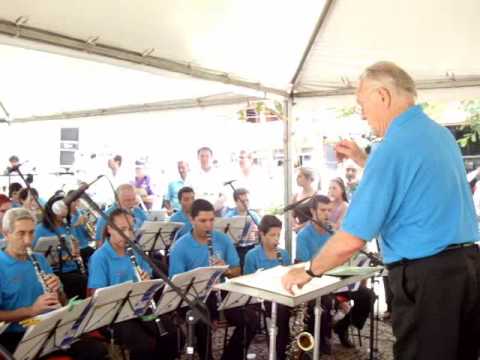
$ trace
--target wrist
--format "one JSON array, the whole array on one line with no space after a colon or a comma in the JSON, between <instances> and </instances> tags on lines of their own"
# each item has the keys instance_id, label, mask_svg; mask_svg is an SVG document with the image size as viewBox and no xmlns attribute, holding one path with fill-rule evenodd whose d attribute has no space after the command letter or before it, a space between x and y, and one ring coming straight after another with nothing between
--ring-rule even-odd
<instances>
[{"instance_id":1,"label":"wrist","mask_svg":"<svg viewBox=\"0 0 480 360\"><path fill-rule=\"evenodd\" d=\"M306 274L311 278L319 278L323 276L323 274L319 274L315 273L312 269L312 263L310 263L310 266L306 269L305 270Z\"/></svg>"}]
</instances>

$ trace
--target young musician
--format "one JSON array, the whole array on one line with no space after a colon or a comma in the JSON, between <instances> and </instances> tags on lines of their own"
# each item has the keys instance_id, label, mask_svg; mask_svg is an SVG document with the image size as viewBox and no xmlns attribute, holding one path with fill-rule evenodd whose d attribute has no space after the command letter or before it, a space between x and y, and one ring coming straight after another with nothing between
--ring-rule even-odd
<instances>
[{"instance_id":1,"label":"young musician","mask_svg":"<svg viewBox=\"0 0 480 360\"><path fill-rule=\"evenodd\" d=\"M228 270L224 273L227 278L235 277L240 274L239 259L232 240L226 234L213 230L213 226L215 214L213 205L205 199L198 199L193 202L191 213L193 228L191 232L178 239L172 249L170 257L169 276L188 271L200 267L207 267L211 265L229 265ZM255 329L258 323L255 312L247 309L245 313L239 309L225 310L225 316L229 323L235 326L235 330L228 343L221 359L243 359L243 343L248 347L253 338ZM206 354L210 360L211 356L207 348L207 327L201 323L197 323L195 330L197 341L197 349L201 359L206 359ZM218 314L215 294L212 292L207 302L212 319L218 319ZM244 340L244 325L246 336Z\"/></svg>"},{"instance_id":2,"label":"young musician","mask_svg":"<svg viewBox=\"0 0 480 360\"><path fill-rule=\"evenodd\" d=\"M259 225L259 231L261 244L257 245L246 254L244 269L244 274L248 274L253 273L261 269L268 269L276 266L283 265L287 266L291 264L290 257L287 251L278 247L282 226L282 222L276 217L272 215L265 215L262 219ZM277 320L278 330L276 346L277 359L282 360L286 359L286 349L288 344L289 334L289 327L290 309L286 306L278 304L277 309ZM267 308L267 314L270 312L271 302L263 302Z\"/></svg>"},{"instance_id":3,"label":"young musician","mask_svg":"<svg viewBox=\"0 0 480 360\"><path fill-rule=\"evenodd\" d=\"M331 209L331 202L328 197L321 195L315 195L310 202L310 209L313 221L304 227L297 236L296 262L303 262L310 261L325 244L332 234L326 230L330 225L328 221ZM373 295L370 290L361 285L355 292L341 293L354 301L354 305L349 313L341 320L336 323L333 329L338 336L343 346L349 348L354 346L350 340L348 334L348 328L351 323L358 328L362 328L368 316ZM321 333L330 334L332 324L332 319L329 312L324 312L326 316L322 316L322 325L326 330ZM325 339L324 343L328 353L329 347L328 341Z\"/></svg>"},{"instance_id":4,"label":"young musician","mask_svg":"<svg viewBox=\"0 0 480 360\"><path fill-rule=\"evenodd\" d=\"M119 284L128 281L137 281L135 270L127 250L126 240L114 229L108 224L105 231L106 238L104 244L91 256L89 266L88 293L92 294L97 289ZM113 325L114 338L130 350L130 360L167 359L175 359L177 352L176 334L172 332L161 337L154 321L143 321L138 318ZM115 225L129 237L133 237L132 224L134 220L131 214L125 210L117 208L110 213L109 218ZM141 269L140 276L143 280L150 279L152 268L137 254L135 259Z\"/></svg>"},{"instance_id":5,"label":"young musician","mask_svg":"<svg viewBox=\"0 0 480 360\"><path fill-rule=\"evenodd\" d=\"M8 350L13 353L25 333L25 329L19 322L57 308L66 301L61 289L62 285L58 277L54 275L44 256L37 253L31 255L27 254L27 247L31 249L34 235L35 223L32 215L28 210L21 208L8 210L3 220L3 227L6 237L7 246L5 250L0 252L0 320L11 323L4 333L0 335L0 343ZM103 344L92 340L81 340L74 343L66 353L76 359L107 359L107 352ZM37 271L34 266L38 266Z\"/></svg>"},{"instance_id":6,"label":"young musician","mask_svg":"<svg viewBox=\"0 0 480 360\"><path fill-rule=\"evenodd\" d=\"M73 228L67 225L68 210L63 203L64 195L55 195L49 199L45 205L45 215L42 222L35 227L35 239L33 243L33 248L41 237L54 237L61 234L65 239L65 247L62 248L60 260L60 254L58 254L58 262L55 263L54 270L61 280L64 285L67 297L72 298L76 296L81 298L85 298L87 281L85 266L80 254L80 249ZM68 240L69 235L73 236L73 242Z\"/></svg>"}]
</instances>

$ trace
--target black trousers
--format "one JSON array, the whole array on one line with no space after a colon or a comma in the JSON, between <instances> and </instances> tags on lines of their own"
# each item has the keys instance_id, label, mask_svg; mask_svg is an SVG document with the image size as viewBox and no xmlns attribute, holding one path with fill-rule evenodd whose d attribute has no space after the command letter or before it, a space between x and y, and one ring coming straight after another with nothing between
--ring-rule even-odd
<instances>
[{"instance_id":1,"label":"black trousers","mask_svg":"<svg viewBox=\"0 0 480 360\"><path fill-rule=\"evenodd\" d=\"M392 308L392 320L393 332L396 338L394 346L394 355L396 360L429 360L433 359L452 360L477 360L480 343L480 254L478 248L474 246L463 248L448 250L434 256L409 262L389 269L390 284L393 295Z\"/></svg>"},{"instance_id":2,"label":"black trousers","mask_svg":"<svg viewBox=\"0 0 480 360\"><path fill-rule=\"evenodd\" d=\"M60 279L63 285L65 293L68 299L72 299L75 295L82 299L86 298L87 280L87 276L83 275L78 271L66 272L68 273L62 272L63 273L57 272L55 273Z\"/></svg>"},{"instance_id":3,"label":"black trousers","mask_svg":"<svg viewBox=\"0 0 480 360\"><path fill-rule=\"evenodd\" d=\"M362 329L370 313L372 303L375 299L375 296L372 290L362 285L361 284L357 291L341 293L346 296L353 301L354 304L349 313L335 325L335 330L339 333L348 331L349 325L352 325L359 329Z\"/></svg>"},{"instance_id":4,"label":"black trousers","mask_svg":"<svg viewBox=\"0 0 480 360\"><path fill-rule=\"evenodd\" d=\"M222 355L221 359L230 360L239 360L243 359L243 344L248 348L255 335L259 322L258 312L252 307L248 306L245 308L235 308L224 311L225 317L229 324L235 326L234 331L227 344ZM209 329L203 322L198 322L195 326L195 333L197 341L196 348L201 360L208 359L212 359L212 343ZM217 310L216 298L213 292L209 296L207 303L211 317L214 321L219 319L219 314Z\"/></svg>"},{"instance_id":5,"label":"black trousers","mask_svg":"<svg viewBox=\"0 0 480 360\"><path fill-rule=\"evenodd\" d=\"M154 320L145 322L138 319L133 319L113 325L113 332L115 341L119 344L126 347L129 351L131 360L148 360L161 359L172 360L176 358L178 354L177 335L175 331L171 329L168 323L163 322L168 334L160 337Z\"/></svg>"},{"instance_id":6,"label":"black trousers","mask_svg":"<svg viewBox=\"0 0 480 360\"><path fill-rule=\"evenodd\" d=\"M390 281L388 276L383 276L382 279L383 279L385 295L385 299L387 307L387 311L391 313L392 311L392 300L393 296L390 285Z\"/></svg>"},{"instance_id":7,"label":"black trousers","mask_svg":"<svg viewBox=\"0 0 480 360\"><path fill-rule=\"evenodd\" d=\"M103 360L108 358L108 352L106 347L102 342L86 337L72 344L70 348L66 350L58 351L52 353L40 358L41 359L47 359L51 356L56 355L67 355L76 360ZM25 333L11 332L6 332L0 335L0 344L2 345L13 355L14 351Z\"/></svg>"}]
</instances>

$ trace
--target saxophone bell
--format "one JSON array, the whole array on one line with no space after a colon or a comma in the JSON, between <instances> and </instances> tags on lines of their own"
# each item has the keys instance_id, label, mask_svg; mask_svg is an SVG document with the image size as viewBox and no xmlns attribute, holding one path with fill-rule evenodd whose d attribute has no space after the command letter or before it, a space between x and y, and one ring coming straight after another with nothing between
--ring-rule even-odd
<instances>
[{"instance_id":1,"label":"saxophone bell","mask_svg":"<svg viewBox=\"0 0 480 360\"><path fill-rule=\"evenodd\" d=\"M306 331L304 331L297 335L296 341L297 345L302 351L307 352L311 351L313 349L314 345L314 338L312 334Z\"/></svg>"}]
</instances>

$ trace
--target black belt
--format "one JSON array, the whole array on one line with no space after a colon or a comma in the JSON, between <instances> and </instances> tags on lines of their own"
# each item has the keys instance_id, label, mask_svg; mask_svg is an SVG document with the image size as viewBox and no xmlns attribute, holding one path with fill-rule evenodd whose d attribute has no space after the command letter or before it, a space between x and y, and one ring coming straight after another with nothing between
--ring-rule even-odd
<instances>
[{"instance_id":1,"label":"black belt","mask_svg":"<svg viewBox=\"0 0 480 360\"><path fill-rule=\"evenodd\" d=\"M466 242L468 243L451 244L449 245L444 249L438 253L428 257L415 259L404 259L390 263L385 265L388 270L391 270L396 267L401 265L405 265L418 261L438 255L447 252L454 250L462 249L471 247L475 247L479 246L475 243L471 242Z\"/></svg>"}]
</instances>

